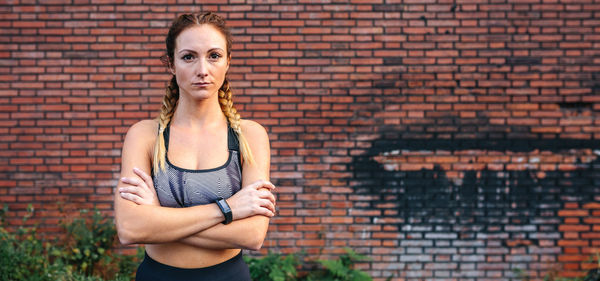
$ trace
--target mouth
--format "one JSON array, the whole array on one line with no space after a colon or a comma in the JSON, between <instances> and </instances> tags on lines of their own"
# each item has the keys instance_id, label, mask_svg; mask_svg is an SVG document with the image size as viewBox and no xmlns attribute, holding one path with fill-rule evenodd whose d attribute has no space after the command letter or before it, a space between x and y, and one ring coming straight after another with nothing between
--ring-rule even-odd
<instances>
[{"instance_id":1,"label":"mouth","mask_svg":"<svg viewBox=\"0 0 600 281\"><path fill-rule=\"evenodd\" d=\"M193 86L198 87L206 87L212 83L206 82L198 82L196 83L192 83Z\"/></svg>"}]
</instances>

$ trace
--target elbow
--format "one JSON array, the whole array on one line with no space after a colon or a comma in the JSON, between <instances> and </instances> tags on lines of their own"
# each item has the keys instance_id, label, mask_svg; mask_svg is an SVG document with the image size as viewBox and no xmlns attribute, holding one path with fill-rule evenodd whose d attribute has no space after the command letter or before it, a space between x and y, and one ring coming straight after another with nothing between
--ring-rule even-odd
<instances>
[{"instance_id":1,"label":"elbow","mask_svg":"<svg viewBox=\"0 0 600 281\"><path fill-rule=\"evenodd\" d=\"M119 242L123 245L129 245L134 244L134 240L136 240L132 237L132 233L122 226L119 226L117 223L117 235Z\"/></svg>"},{"instance_id":2,"label":"elbow","mask_svg":"<svg viewBox=\"0 0 600 281\"><path fill-rule=\"evenodd\" d=\"M256 231L256 233L255 234L249 237L253 237L247 242L249 242L246 246L245 248L249 250L255 251L259 251L262 247L265 239L266 233L262 231Z\"/></svg>"},{"instance_id":3,"label":"elbow","mask_svg":"<svg viewBox=\"0 0 600 281\"><path fill-rule=\"evenodd\" d=\"M257 240L258 241L254 241L247 246L246 249L249 250L254 251L258 251L262 248L264 239L259 241Z\"/></svg>"},{"instance_id":4,"label":"elbow","mask_svg":"<svg viewBox=\"0 0 600 281\"><path fill-rule=\"evenodd\" d=\"M122 245L129 245L143 243L145 240L143 235L140 234L144 233L140 231L136 231L134 226L130 224L119 223L118 222L116 226L117 230L117 234L119 241Z\"/></svg>"},{"instance_id":5,"label":"elbow","mask_svg":"<svg viewBox=\"0 0 600 281\"><path fill-rule=\"evenodd\" d=\"M249 237L246 244L243 248L254 251L259 251L263 246L267 234L269 222L269 218L262 216L256 216L252 218L255 219L256 224L252 224L247 230L250 235L246 236Z\"/></svg>"},{"instance_id":6,"label":"elbow","mask_svg":"<svg viewBox=\"0 0 600 281\"><path fill-rule=\"evenodd\" d=\"M123 245L129 245L134 244L134 240L130 235L125 233L125 231L121 230L116 232L118 233L117 234L119 242Z\"/></svg>"}]
</instances>

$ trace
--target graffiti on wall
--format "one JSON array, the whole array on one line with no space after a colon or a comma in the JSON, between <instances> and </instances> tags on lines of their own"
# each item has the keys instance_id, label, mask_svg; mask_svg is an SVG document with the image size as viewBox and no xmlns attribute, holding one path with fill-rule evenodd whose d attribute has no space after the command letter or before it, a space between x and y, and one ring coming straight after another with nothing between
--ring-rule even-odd
<instances>
[{"instance_id":1,"label":"graffiti on wall","mask_svg":"<svg viewBox=\"0 0 600 281\"><path fill-rule=\"evenodd\" d=\"M389 214L401 219L403 225L448 225L470 227L476 231L503 231L508 226L540 224L540 220L553 221L552 225L559 225L557 212L564 207L564 202L593 202L600 189L600 145L595 141L561 139L543 140L514 139L510 140L449 140L445 141L416 139L388 138L374 141L372 147L366 154L355 158L353 164L353 179L356 193L374 196L367 209L388 209L381 214Z\"/></svg>"}]
</instances>

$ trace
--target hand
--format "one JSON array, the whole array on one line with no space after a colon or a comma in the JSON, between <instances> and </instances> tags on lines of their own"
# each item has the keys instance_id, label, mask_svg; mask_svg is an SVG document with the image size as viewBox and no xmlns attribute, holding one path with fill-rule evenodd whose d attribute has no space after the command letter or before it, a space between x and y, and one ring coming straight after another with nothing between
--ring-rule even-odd
<instances>
[{"instance_id":1,"label":"hand","mask_svg":"<svg viewBox=\"0 0 600 281\"><path fill-rule=\"evenodd\" d=\"M152 178L140 169L134 167L133 172L140 177L126 178L128 177L121 178L121 181L127 185L118 189L119 192L122 198L133 202L139 205L151 205L160 206L156 192L153 183Z\"/></svg>"},{"instance_id":2,"label":"hand","mask_svg":"<svg viewBox=\"0 0 600 281\"><path fill-rule=\"evenodd\" d=\"M276 187L270 182L265 180L260 180L244 187L231 197L226 200L232 211L233 220L241 219L256 215L261 215L269 217L273 217L275 214L275 197L272 192Z\"/></svg>"}]
</instances>

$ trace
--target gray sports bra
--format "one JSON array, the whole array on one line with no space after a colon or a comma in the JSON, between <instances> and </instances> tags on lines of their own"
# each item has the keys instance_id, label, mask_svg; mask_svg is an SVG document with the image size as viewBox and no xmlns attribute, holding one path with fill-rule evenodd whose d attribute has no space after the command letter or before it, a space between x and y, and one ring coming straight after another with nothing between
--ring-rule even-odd
<instances>
[{"instance_id":1,"label":"gray sports bra","mask_svg":"<svg viewBox=\"0 0 600 281\"><path fill-rule=\"evenodd\" d=\"M239 153L239 143L236 133L228 126L228 143L229 157L225 164L217 168L198 170L191 170L178 167L172 164L166 155L166 161L165 170L153 171L153 180L160 204L165 207L187 207L206 204L213 203L219 198L229 198L241 189L241 163ZM170 123L165 129L164 136L166 150L168 152Z\"/></svg>"}]
</instances>

